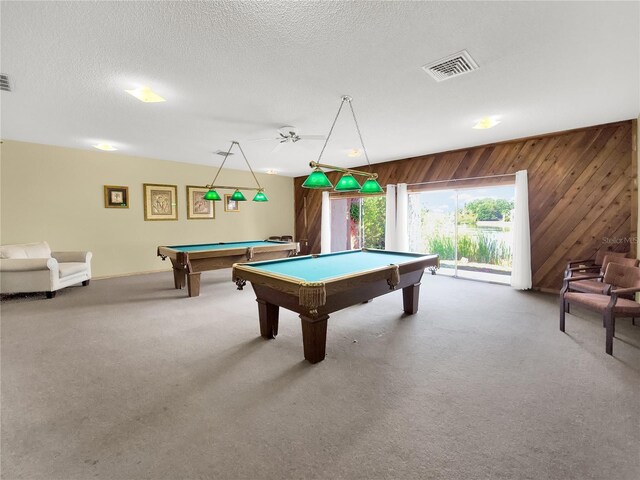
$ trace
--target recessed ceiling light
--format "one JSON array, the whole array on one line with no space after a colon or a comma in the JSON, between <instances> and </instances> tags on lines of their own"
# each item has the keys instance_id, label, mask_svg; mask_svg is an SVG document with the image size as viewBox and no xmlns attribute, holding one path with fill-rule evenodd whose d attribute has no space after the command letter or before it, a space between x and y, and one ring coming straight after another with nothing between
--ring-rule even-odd
<instances>
[{"instance_id":1,"label":"recessed ceiling light","mask_svg":"<svg viewBox=\"0 0 640 480\"><path fill-rule=\"evenodd\" d=\"M141 101L147 103L153 103L162 102L166 101L166 100L151 90L151 87L143 86L136 89L130 90L125 90L126 92L135 97Z\"/></svg>"},{"instance_id":2,"label":"recessed ceiling light","mask_svg":"<svg viewBox=\"0 0 640 480\"><path fill-rule=\"evenodd\" d=\"M112 145L107 143L100 143L92 146L94 147L94 148L105 151L114 151L119 150Z\"/></svg>"},{"instance_id":3,"label":"recessed ceiling light","mask_svg":"<svg viewBox=\"0 0 640 480\"><path fill-rule=\"evenodd\" d=\"M475 125L471 128L478 129L488 129L493 127L497 125L502 122L496 117L484 117L480 119L479 119Z\"/></svg>"},{"instance_id":4,"label":"recessed ceiling light","mask_svg":"<svg viewBox=\"0 0 640 480\"><path fill-rule=\"evenodd\" d=\"M361 154L362 153L360 149L354 148L350 150L349 150L347 154L347 156L352 157L359 157Z\"/></svg>"}]
</instances>

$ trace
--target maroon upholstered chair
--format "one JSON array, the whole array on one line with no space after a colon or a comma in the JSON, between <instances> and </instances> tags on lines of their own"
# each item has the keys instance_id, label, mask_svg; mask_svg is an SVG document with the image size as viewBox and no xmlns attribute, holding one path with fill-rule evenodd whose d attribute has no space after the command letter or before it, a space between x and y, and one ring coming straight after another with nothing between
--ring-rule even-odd
<instances>
[{"instance_id":1,"label":"maroon upholstered chair","mask_svg":"<svg viewBox=\"0 0 640 480\"><path fill-rule=\"evenodd\" d=\"M600 270L604 262L605 257L608 256L626 257L630 252L615 252L609 251L605 248L601 248L596 253L594 258L570 261L567 264L565 271L565 277L572 276L577 273L588 273L586 272L596 273Z\"/></svg>"},{"instance_id":2,"label":"maroon upholstered chair","mask_svg":"<svg viewBox=\"0 0 640 480\"><path fill-rule=\"evenodd\" d=\"M573 272L569 277L574 279L568 286L568 291L574 291L586 293L603 293L608 294L610 289L609 285L602 281L607 267L611 263L615 263L633 267L637 267L639 263L639 260L634 258L628 258L617 255L606 255L600 268L599 275L597 278L591 278L580 280L579 277L586 276L593 277L597 272L593 272L590 276L583 273L577 273Z\"/></svg>"},{"instance_id":3,"label":"maroon upholstered chair","mask_svg":"<svg viewBox=\"0 0 640 480\"><path fill-rule=\"evenodd\" d=\"M634 300L622 297L632 295L640 291L640 268L613 263L609 263L602 281L611 286L610 295L602 293L588 293L567 291L566 286L575 281L582 281L575 278L567 278L560 295L560 331L565 332L565 317L568 304L578 304L588 309L602 314L604 325L606 329L606 353L612 355L613 347L613 339L615 332L615 323L616 317L629 317L633 319L640 316L640 304Z\"/></svg>"}]
</instances>

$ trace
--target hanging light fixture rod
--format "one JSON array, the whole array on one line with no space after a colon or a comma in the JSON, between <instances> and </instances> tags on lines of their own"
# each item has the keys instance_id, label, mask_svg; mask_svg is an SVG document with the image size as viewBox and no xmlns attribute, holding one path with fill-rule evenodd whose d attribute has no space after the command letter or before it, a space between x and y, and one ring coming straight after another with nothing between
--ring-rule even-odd
<instances>
[{"instance_id":1,"label":"hanging light fixture rod","mask_svg":"<svg viewBox=\"0 0 640 480\"><path fill-rule=\"evenodd\" d=\"M225 163L229 157L234 144L238 143L234 141L232 141L228 150L224 155L224 159L222 163L218 169L214 178L211 183L213 185L218 177Z\"/></svg>"},{"instance_id":2,"label":"hanging light fixture rod","mask_svg":"<svg viewBox=\"0 0 640 480\"><path fill-rule=\"evenodd\" d=\"M241 190L245 190L260 191L265 189L261 187L253 187L233 186L213 185L209 185L207 184L202 188L217 189Z\"/></svg>"},{"instance_id":3,"label":"hanging light fixture rod","mask_svg":"<svg viewBox=\"0 0 640 480\"><path fill-rule=\"evenodd\" d=\"M254 172L245 155L239 142L235 141L231 143L235 143L238 147L255 181L258 186L258 190L263 190Z\"/></svg>"},{"instance_id":4,"label":"hanging light fixture rod","mask_svg":"<svg viewBox=\"0 0 640 480\"><path fill-rule=\"evenodd\" d=\"M257 192L253 200L255 202L267 202L268 200L264 192L264 188L260 184L239 142L233 140L227 152L223 152L220 154L224 155L224 160L218 169L214 178L211 183L206 185L209 190L203 197L205 200L218 201L222 199L215 189L224 189L235 190L231 198L232 200L239 201L245 201L246 199L240 190L253 190ZM232 186L214 185L226 161L231 154L231 151L234 145L237 145L258 187L246 187Z\"/></svg>"},{"instance_id":5,"label":"hanging light fixture rod","mask_svg":"<svg viewBox=\"0 0 640 480\"><path fill-rule=\"evenodd\" d=\"M310 167L314 169L302 185L303 188L318 189L330 189L334 186L322 170L322 168L331 169L340 172L344 174L334 189L340 192L357 191L362 194L378 194L384 191L377 181L378 174L344 168L320 163L320 161L335 127L338 118L345 103L348 103L352 114L355 126L369 170L372 168L352 104L352 98L348 95L342 95L340 105L316 162L310 162ZM359 184L353 175L357 175L367 177L363 185Z\"/></svg>"},{"instance_id":6,"label":"hanging light fixture rod","mask_svg":"<svg viewBox=\"0 0 640 480\"><path fill-rule=\"evenodd\" d=\"M326 164L322 164L314 161L310 161L309 166L312 168L324 168L329 169L343 173L349 173L353 175L357 175L364 176L374 179L378 179L378 174L374 173L364 172L347 168L340 167Z\"/></svg>"},{"instance_id":7,"label":"hanging light fixture rod","mask_svg":"<svg viewBox=\"0 0 640 480\"><path fill-rule=\"evenodd\" d=\"M227 159L231 154L230 152L234 145L237 145L256 183L259 189L262 188L254 172L245 155L239 142L235 141L231 141L231 144L227 152L219 153L224 156L224 160L218 169L216 174L211 184L215 184L215 182L221 171ZM237 188L235 187L229 187L232 188Z\"/></svg>"}]
</instances>

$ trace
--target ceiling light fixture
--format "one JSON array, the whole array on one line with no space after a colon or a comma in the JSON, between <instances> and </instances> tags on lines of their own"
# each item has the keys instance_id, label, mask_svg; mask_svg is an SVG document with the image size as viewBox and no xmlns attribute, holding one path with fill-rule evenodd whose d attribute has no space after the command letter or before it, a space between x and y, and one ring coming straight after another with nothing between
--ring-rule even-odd
<instances>
[{"instance_id":1,"label":"ceiling light fixture","mask_svg":"<svg viewBox=\"0 0 640 480\"><path fill-rule=\"evenodd\" d=\"M361 151L359 149L355 148L352 149L347 152L347 156L352 157L358 157L361 155Z\"/></svg>"},{"instance_id":2,"label":"ceiling light fixture","mask_svg":"<svg viewBox=\"0 0 640 480\"><path fill-rule=\"evenodd\" d=\"M100 143L92 146L95 148L104 151L114 151L119 150L112 145L107 143Z\"/></svg>"},{"instance_id":3,"label":"ceiling light fixture","mask_svg":"<svg viewBox=\"0 0 640 480\"><path fill-rule=\"evenodd\" d=\"M257 192L253 198L253 202L267 202L268 199L264 192L264 188L260 184L238 141L232 141L228 151L224 153L224 159L211 183L211 184L204 186L210 190L202 197L206 200L217 201L222 200L216 189L223 189L234 190L234 191L230 198L235 201L246 201L246 198L240 190L256 190ZM227 159L232 155L231 150L235 144L237 145L258 187L244 187L234 186L214 185Z\"/></svg>"},{"instance_id":4,"label":"ceiling light fixture","mask_svg":"<svg viewBox=\"0 0 640 480\"><path fill-rule=\"evenodd\" d=\"M126 93L128 93L143 102L148 103L155 103L167 101L162 97L158 95L158 94L151 90L151 87L143 86L136 89L130 90L125 90Z\"/></svg>"},{"instance_id":5,"label":"ceiling light fixture","mask_svg":"<svg viewBox=\"0 0 640 480\"><path fill-rule=\"evenodd\" d=\"M476 124L471 128L476 129L488 129L493 127L502 122L496 118L498 117L484 117L480 119L479 119Z\"/></svg>"},{"instance_id":6,"label":"ceiling light fixture","mask_svg":"<svg viewBox=\"0 0 640 480\"><path fill-rule=\"evenodd\" d=\"M314 169L301 187L313 189L326 189L333 188L333 185L321 168L334 170L344 174L335 187L335 191L343 192L356 191L362 194L373 194L382 193L383 190L377 181L377 173L364 172L320 163L320 161L336 123L345 102L349 103L355 125L368 166L371 168L371 164L369 160L352 104L352 98L346 95L341 97L341 103L335 118L326 139L317 161L312 161L309 165ZM367 179L361 186L354 176L355 175L367 177Z\"/></svg>"}]
</instances>

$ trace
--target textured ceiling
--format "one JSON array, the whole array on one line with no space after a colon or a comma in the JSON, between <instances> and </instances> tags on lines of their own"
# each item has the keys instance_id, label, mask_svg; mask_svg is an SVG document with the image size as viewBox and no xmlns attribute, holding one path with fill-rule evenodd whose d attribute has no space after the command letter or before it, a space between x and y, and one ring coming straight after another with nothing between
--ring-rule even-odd
<instances>
[{"instance_id":1,"label":"textured ceiling","mask_svg":"<svg viewBox=\"0 0 640 480\"><path fill-rule=\"evenodd\" d=\"M1 94L1 138L86 149L99 142L112 142L122 154L219 166L221 158L212 152L228 149L231 140L238 140L255 170L276 169L282 176L307 174L309 160L317 160L323 141L303 140L272 152L278 142L258 139L276 137L278 126L294 125L301 135L327 135L343 94L351 95L367 151L373 163L637 117L640 112L640 4L636 2L54 2L1 2L1 71L10 76L14 91ZM326 163L343 166L363 165L365 158L349 158L345 152L360 145L350 112L344 108L322 159ZM420 67L465 48L480 66L478 71L437 83ZM144 105L123 91L147 84L168 101ZM474 121L485 115L499 115L503 123L490 130L472 130ZM226 162L230 168L244 168L239 154Z\"/></svg>"}]
</instances>

